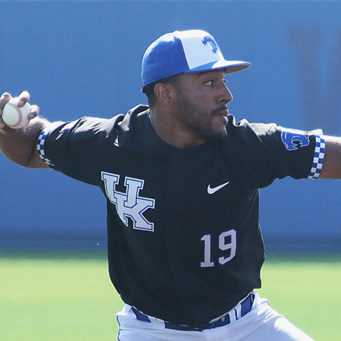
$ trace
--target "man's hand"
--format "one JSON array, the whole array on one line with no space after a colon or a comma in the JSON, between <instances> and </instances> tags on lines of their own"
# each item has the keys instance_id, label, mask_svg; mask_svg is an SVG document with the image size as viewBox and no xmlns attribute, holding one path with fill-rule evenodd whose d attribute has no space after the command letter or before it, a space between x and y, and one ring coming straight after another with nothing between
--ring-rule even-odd
<instances>
[{"instance_id":1,"label":"man's hand","mask_svg":"<svg viewBox=\"0 0 341 341\"><path fill-rule=\"evenodd\" d=\"M0 130L3 129L9 129L6 125L2 119L3 110L7 102L9 102L12 98L11 94L10 94L6 92L1 95L0 100ZM17 97L19 98L18 105L19 107L23 107L30 99L30 94L28 91L24 91ZM37 105L31 105L31 112L28 116L29 120L33 119L34 118L38 115L39 115L40 109Z\"/></svg>"},{"instance_id":2,"label":"man's hand","mask_svg":"<svg viewBox=\"0 0 341 341\"><path fill-rule=\"evenodd\" d=\"M41 109L36 105L31 105L31 113L28 115L29 121L28 125L21 129L12 129L7 126L2 119L3 110L7 102L13 97L8 92L1 94L0 101L0 151L8 158L14 162L26 167L39 168L48 168L47 164L40 159L36 147L37 139L40 133L49 122L41 117L37 117ZM30 99L30 93L24 90L19 96L18 106L23 107Z\"/></svg>"}]
</instances>

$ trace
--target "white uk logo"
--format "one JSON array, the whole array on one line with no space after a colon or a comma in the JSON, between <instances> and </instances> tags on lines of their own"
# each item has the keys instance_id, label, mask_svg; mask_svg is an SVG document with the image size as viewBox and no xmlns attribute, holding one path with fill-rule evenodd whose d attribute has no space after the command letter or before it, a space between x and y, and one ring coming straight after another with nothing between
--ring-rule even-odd
<instances>
[{"instance_id":1,"label":"white uk logo","mask_svg":"<svg viewBox=\"0 0 341 341\"><path fill-rule=\"evenodd\" d=\"M116 185L118 185L120 177L119 175L105 172L101 172L101 178L104 182L106 195L110 202L116 206L116 210L121 221L128 227L129 218L132 221L134 229L154 232L154 224L148 221L143 214L146 210L155 208L155 200L150 198L139 196L139 191L143 189L144 184L144 180L129 177L125 177L124 185L127 187L125 194L116 190Z\"/></svg>"}]
</instances>

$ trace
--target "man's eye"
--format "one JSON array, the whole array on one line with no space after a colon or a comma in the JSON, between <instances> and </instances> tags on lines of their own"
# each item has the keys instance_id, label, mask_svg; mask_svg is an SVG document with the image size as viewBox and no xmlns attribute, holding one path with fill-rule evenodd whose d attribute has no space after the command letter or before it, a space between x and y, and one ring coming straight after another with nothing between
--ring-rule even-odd
<instances>
[{"instance_id":1,"label":"man's eye","mask_svg":"<svg viewBox=\"0 0 341 341\"><path fill-rule=\"evenodd\" d=\"M211 87L213 84L213 80L208 80L210 81L206 81L205 84L207 86Z\"/></svg>"}]
</instances>

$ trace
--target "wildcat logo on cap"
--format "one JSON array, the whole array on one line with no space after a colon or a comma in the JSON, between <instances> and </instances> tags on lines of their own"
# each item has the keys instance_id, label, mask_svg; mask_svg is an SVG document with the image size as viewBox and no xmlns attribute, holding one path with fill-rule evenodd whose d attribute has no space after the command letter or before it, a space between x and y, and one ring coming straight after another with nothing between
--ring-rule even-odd
<instances>
[{"instance_id":1,"label":"wildcat logo on cap","mask_svg":"<svg viewBox=\"0 0 341 341\"><path fill-rule=\"evenodd\" d=\"M217 42L210 36L206 36L202 39L202 43L206 46L211 48L213 53L217 53L219 47L218 46Z\"/></svg>"}]
</instances>

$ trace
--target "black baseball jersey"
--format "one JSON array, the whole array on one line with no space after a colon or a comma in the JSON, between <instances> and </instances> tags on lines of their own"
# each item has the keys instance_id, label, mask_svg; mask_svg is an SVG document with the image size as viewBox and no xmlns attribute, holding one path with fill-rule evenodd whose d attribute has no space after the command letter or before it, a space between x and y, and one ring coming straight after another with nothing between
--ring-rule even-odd
<instances>
[{"instance_id":1,"label":"black baseball jersey","mask_svg":"<svg viewBox=\"0 0 341 341\"><path fill-rule=\"evenodd\" d=\"M111 280L125 302L148 314L174 323L198 327L229 310L252 290L261 286L260 271L264 258L263 242L259 227L258 189L272 183L274 179L289 176L296 178L317 177L321 168L324 148L323 139L319 133L284 129L274 124L251 124L244 120L238 123L232 115L228 116L227 137L223 140L181 149L168 145L155 134L149 119L149 110L147 106L138 106L126 114L107 119L85 117L73 122L56 124L42 133L38 141L38 149L43 159L53 168L81 181L100 187L107 199L107 217L109 269Z\"/></svg>"}]
</instances>

